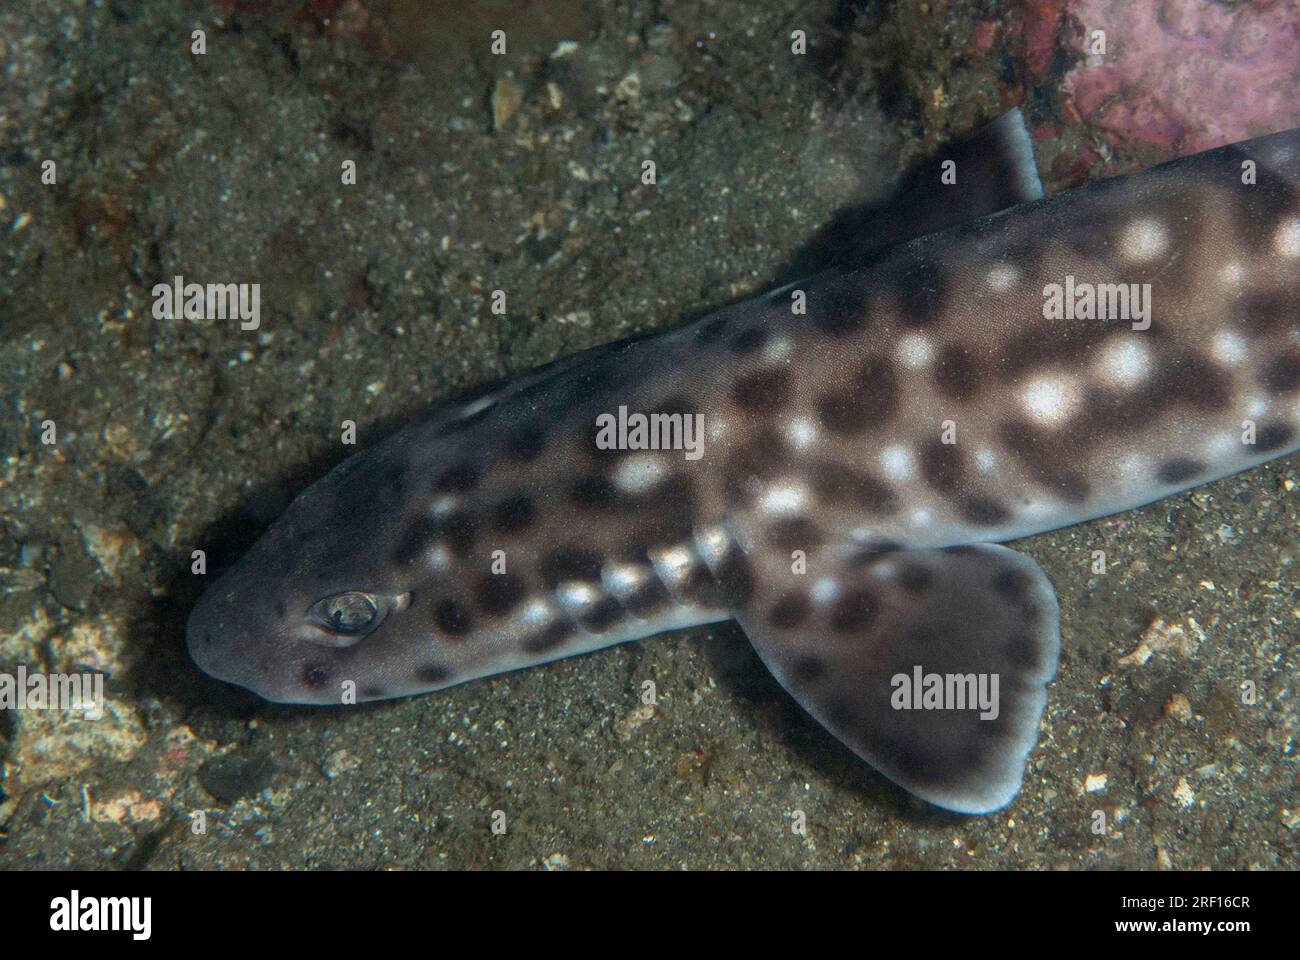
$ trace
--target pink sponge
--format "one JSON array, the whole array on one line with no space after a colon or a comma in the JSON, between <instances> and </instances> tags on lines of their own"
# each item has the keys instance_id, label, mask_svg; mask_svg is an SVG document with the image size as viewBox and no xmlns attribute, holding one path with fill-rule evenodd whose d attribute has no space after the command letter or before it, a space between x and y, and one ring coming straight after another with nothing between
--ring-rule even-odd
<instances>
[{"instance_id":1,"label":"pink sponge","mask_svg":"<svg viewBox=\"0 0 1300 960\"><path fill-rule=\"evenodd\" d=\"M1093 30L1105 30L1106 55L1089 57L1067 75L1061 91L1065 105L1089 123L1107 130L1115 141L1137 139L1154 144L1172 155L1183 155L1286 128L1300 126L1300 21L1295 0L1265 0L1231 9L1209 0L1069 0L1066 11L1082 29L1085 50Z\"/></svg>"}]
</instances>

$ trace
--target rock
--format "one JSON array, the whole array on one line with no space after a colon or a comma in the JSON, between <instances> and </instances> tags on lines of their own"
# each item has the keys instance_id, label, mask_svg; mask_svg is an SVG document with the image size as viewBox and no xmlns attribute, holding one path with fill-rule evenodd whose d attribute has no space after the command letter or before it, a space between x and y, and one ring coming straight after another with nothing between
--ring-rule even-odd
<instances>
[{"instance_id":1,"label":"rock","mask_svg":"<svg viewBox=\"0 0 1300 960\"><path fill-rule=\"evenodd\" d=\"M204 789L217 800L227 803L258 794L270 785L275 769L269 756L259 751L238 751L207 761L198 771L199 780Z\"/></svg>"}]
</instances>

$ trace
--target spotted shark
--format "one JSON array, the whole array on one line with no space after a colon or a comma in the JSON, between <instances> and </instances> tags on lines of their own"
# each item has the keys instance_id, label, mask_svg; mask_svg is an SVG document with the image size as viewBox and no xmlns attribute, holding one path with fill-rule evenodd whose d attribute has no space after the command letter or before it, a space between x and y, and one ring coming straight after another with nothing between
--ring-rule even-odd
<instances>
[{"instance_id":1,"label":"spotted shark","mask_svg":"<svg viewBox=\"0 0 1300 960\"><path fill-rule=\"evenodd\" d=\"M1001 809L1019 792L1059 657L1059 609L1052 583L1034 560L999 543L1126 510L1296 451L1300 434L1300 129L1266 136L1044 197L1023 119L1016 110L993 122L943 171L920 177L900 206L873 222L895 232L887 245L869 236L814 276L656 335L598 346L505 382L355 454L299 496L245 557L210 586L188 618L187 647L202 670L278 702L336 704L406 697L684 627L735 619L782 686L826 729L885 776L931 804L970 814Z\"/></svg>"}]
</instances>

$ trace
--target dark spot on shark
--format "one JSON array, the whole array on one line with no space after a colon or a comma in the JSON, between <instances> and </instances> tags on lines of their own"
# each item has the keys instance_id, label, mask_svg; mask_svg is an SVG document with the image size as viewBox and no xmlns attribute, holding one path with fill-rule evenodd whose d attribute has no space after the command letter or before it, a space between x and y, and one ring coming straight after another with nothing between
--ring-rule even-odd
<instances>
[{"instance_id":1,"label":"dark spot on shark","mask_svg":"<svg viewBox=\"0 0 1300 960\"><path fill-rule=\"evenodd\" d=\"M674 602L665 587L656 577L652 576L646 579L643 584L628 594L622 601L624 608L635 616L646 618Z\"/></svg>"},{"instance_id":2,"label":"dark spot on shark","mask_svg":"<svg viewBox=\"0 0 1300 960\"><path fill-rule=\"evenodd\" d=\"M504 533L513 533L527 528L534 522L536 515L536 508L530 497L521 494L504 499L491 509L489 516L489 522L496 531Z\"/></svg>"},{"instance_id":3,"label":"dark spot on shark","mask_svg":"<svg viewBox=\"0 0 1300 960\"><path fill-rule=\"evenodd\" d=\"M768 621L770 625L778 629L791 629L803 623L811 612L811 606L809 600L803 593L790 592L783 595L771 609L768 616Z\"/></svg>"},{"instance_id":4,"label":"dark spot on shark","mask_svg":"<svg viewBox=\"0 0 1300 960\"><path fill-rule=\"evenodd\" d=\"M1300 353L1291 353L1275 359L1266 366L1261 378L1262 383L1268 390L1280 393L1288 393L1300 388Z\"/></svg>"},{"instance_id":5,"label":"dark spot on shark","mask_svg":"<svg viewBox=\"0 0 1300 960\"><path fill-rule=\"evenodd\" d=\"M303 665L300 676L303 683L311 689L321 689L329 682L331 674L329 669L319 664L308 663Z\"/></svg>"},{"instance_id":6,"label":"dark spot on shark","mask_svg":"<svg viewBox=\"0 0 1300 960\"><path fill-rule=\"evenodd\" d=\"M1061 499L1069 503L1080 504L1086 502L1091 492L1091 488L1081 473L1070 471L1053 471L1045 484Z\"/></svg>"},{"instance_id":7,"label":"dark spot on shark","mask_svg":"<svg viewBox=\"0 0 1300 960\"><path fill-rule=\"evenodd\" d=\"M958 488L961 483L965 471L962 455L956 444L947 444L937 439L931 439L920 445L918 457L921 475L930 485L943 492L952 492Z\"/></svg>"},{"instance_id":8,"label":"dark spot on shark","mask_svg":"<svg viewBox=\"0 0 1300 960\"><path fill-rule=\"evenodd\" d=\"M508 612L519 604L527 593L527 586L522 577L511 573L495 574L483 574L478 580L475 589L476 600L480 609L490 615L500 615Z\"/></svg>"},{"instance_id":9,"label":"dark spot on shark","mask_svg":"<svg viewBox=\"0 0 1300 960\"><path fill-rule=\"evenodd\" d=\"M737 607L748 601L752 597L754 586L753 577L744 555L738 550L732 549L719 564L716 576L720 590L719 599L724 606Z\"/></svg>"},{"instance_id":10,"label":"dark spot on shark","mask_svg":"<svg viewBox=\"0 0 1300 960\"><path fill-rule=\"evenodd\" d=\"M1026 599L1031 586L1031 578L1025 571L1012 567L1008 567L998 572L993 578L992 587L997 594L1009 602L1020 603Z\"/></svg>"},{"instance_id":11,"label":"dark spot on shark","mask_svg":"<svg viewBox=\"0 0 1300 960\"><path fill-rule=\"evenodd\" d=\"M471 613L463 604L452 598L445 598L437 603L434 608L434 622L443 633L452 638L461 638L470 632L473 626L473 617Z\"/></svg>"},{"instance_id":12,"label":"dark spot on shark","mask_svg":"<svg viewBox=\"0 0 1300 960\"><path fill-rule=\"evenodd\" d=\"M605 509L615 506L619 499L619 493L614 483L606 477L590 476L581 476L573 482L570 491L570 500L581 507L592 509Z\"/></svg>"},{"instance_id":13,"label":"dark spot on shark","mask_svg":"<svg viewBox=\"0 0 1300 960\"><path fill-rule=\"evenodd\" d=\"M363 688L360 692L363 699L370 700L376 700L385 698L387 692L385 687L374 685L370 685Z\"/></svg>"},{"instance_id":14,"label":"dark spot on shark","mask_svg":"<svg viewBox=\"0 0 1300 960\"><path fill-rule=\"evenodd\" d=\"M1201 474L1205 469L1205 464L1192 458L1178 457L1163 462L1158 468L1156 476L1158 481L1164 484L1178 484L1189 480Z\"/></svg>"},{"instance_id":15,"label":"dark spot on shark","mask_svg":"<svg viewBox=\"0 0 1300 960\"><path fill-rule=\"evenodd\" d=\"M571 629L564 623L558 621L524 639L521 645L523 651L530 654L541 654L560 646L571 635Z\"/></svg>"},{"instance_id":16,"label":"dark spot on shark","mask_svg":"<svg viewBox=\"0 0 1300 960\"><path fill-rule=\"evenodd\" d=\"M817 524L807 517L789 517L777 521L768 529L767 540L769 545L786 552L798 549L813 551L825 541L823 535Z\"/></svg>"},{"instance_id":17,"label":"dark spot on shark","mask_svg":"<svg viewBox=\"0 0 1300 960\"><path fill-rule=\"evenodd\" d=\"M1274 422L1263 426L1257 431L1255 448L1258 453L1265 453L1280 449L1292 443L1295 436L1295 431L1291 426L1280 422Z\"/></svg>"},{"instance_id":18,"label":"dark spot on shark","mask_svg":"<svg viewBox=\"0 0 1300 960\"><path fill-rule=\"evenodd\" d=\"M753 352L765 344L769 337L769 331L756 325L743 331L734 338L731 343L731 348L735 353L743 355Z\"/></svg>"},{"instance_id":19,"label":"dark spot on shark","mask_svg":"<svg viewBox=\"0 0 1300 960\"><path fill-rule=\"evenodd\" d=\"M947 295L947 280L944 268L934 259L907 252L899 268L893 275L896 293L903 322L914 327L936 322L940 317L940 312Z\"/></svg>"},{"instance_id":20,"label":"dark spot on shark","mask_svg":"<svg viewBox=\"0 0 1300 960\"><path fill-rule=\"evenodd\" d=\"M466 493L471 491L476 487L479 480L479 473L476 467L469 463L462 462L452 466L442 473L434 483L434 489L443 493Z\"/></svg>"},{"instance_id":21,"label":"dark spot on shark","mask_svg":"<svg viewBox=\"0 0 1300 960\"><path fill-rule=\"evenodd\" d=\"M814 682L824 677L828 669L826 662L821 658L809 655L805 655L796 658L791 666L791 676L798 682Z\"/></svg>"},{"instance_id":22,"label":"dark spot on shark","mask_svg":"<svg viewBox=\"0 0 1300 960\"><path fill-rule=\"evenodd\" d=\"M693 519L696 511L697 496L695 482L688 476L678 474L663 480L655 490L632 501L629 506L635 511L637 536L650 547L670 546L689 540L692 536Z\"/></svg>"},{"instance_id":23,"label":"dark spot on shark","mask_svg":"<svg viewBox=\"0 0 1300 960\"><path fill-rule=\"evenodd\" d=\"M958 344L949 344L940 353L934 371L935 382L941 394L948 399L958 401L966 401L971 399L978 393L981 383L981 371L978 363L970 350Z\"/></svg>"},{"instance_id":24,"label":"dark spot on shark","mask_svg":"<svg viewBox=\"0 0 1300 960\"><path fill-rule=\"evenodd\" d=\"M1008 509L1003 505L993 499L982 496L975 496L965 499L962 503L961 511L963 516L968 522L980 526L994 526L1006 521L1010 516Z\"/></svg>"},{"instance_id":25,"label":"dark spot on shark","mask_svg":"<svg viewBox=\"0 0 1300 960\"><path fill-rule=\"evenodd\" d=\"M725 333L727 326L727 320L722 317L705 321L697 328L695 336L697 342L707 344L719 340Z\"/></svg>"},{"instance_id":26,"label":"dark spot on shark","mask_svg":"<svg viewBox=\"0 0 1300 960\"><path fill-rule=\"evenodd\" d=\"M1251 337L1269 334L1277 329L1295 325L1300 319L1300 308L1293 297L1277 293L1256 292L1248 294L1244 297L1240 312L1236 314L1238 321L1235 325L1244 334Z\"/></svg>"},{"instance_id":27,"label":"dark spot on shark","mask_svg":"<svg viewBox=\"0 0 1300 960\"><path fill-rule=\"evenodd\" d=\"M851 274L843 274L838 278L823 288L809 292L807 302L808 313L814 325L823 332L832 336L843 336L856 330L866 322L871 297L861 284L861 280Z\"/></svg>"},{"instance_id":28,"label":"dark spot on shark","mask_svg":"<svg viewBox=\"0 0 1300 960\"><path fill-rule=\"evenodd\" d=\"M593 632L600 633L624 618L623 611L618 602L610 597L603 597L584 611L580 617L580 621L584 627Z\"/></svg>"},{"instance_id":29,"label":"dark spot on shark","mask_svg":"<svg viewBox=\"0 0 1300 960\"><path fill-rule=\"evenodd\" d=\"M420 667L416 675L418 680L423 683L441 683L451 678L452 672L450 668L442 664L430 663Z\"/></svg>"},{"instance_id":30,"label":"dark spot on shark","mask_svg":"<svg viewBox=\"0 0 1300 960\"><path fill-rule=\"evenodd\" d=\"M1022 670L1028 670L1036 665L1038 658L1038 646L1029 634L1017 634L1008 641L1004 650L1005 655L1012 666Z\"/></svg>"},{"instance_id":31,"label":"dark spot on shark","mask_svg":"<svg viewBox=\"0 0 1300 960\"><path fill-rule=\"evenodd\" d=\"M832 461L825 461L812 468L812 485L818 495L831 502L849 503L861 507L874 514L881 515L892 513L897 507L897 497L893 490L882 482L865 473Z\"/></svg>"},{"instance_id":32,"label":"dark spot on shark","mask_svg":"<svg viewBox=\"0 0 1300 960\"><path fill-rule=\"evenodd\" d=\"M1213 410L1226 407L1231 397L1231 385L1228 375L1206 360L1193 354L1183 353L1169 359L1159 386L1168 399L1185 403L1200 409Z\"/></svg>"},{"instance_id":33,"label":"dark spot on shark","mask_svg":"<svg viewBox=\"0 0 1300 960\"><path fill-rule=\"evenodd\" d=\"M885 357L877 356L866 360L856 372L847 389L828 392L818 401L819 420L832 432L845 435L855 435L888 423L896 413L899 400L898 378L892 362Z\"/></svg>"},{"instance_id":34,"label":"dark spot on shark","mask_svg":"<svg viewBox=\"0 0 1300 960\"><path fill-rule=\"evenodd\" d=\"M685 580L678 586L679 595L688 602L708 607L715 607L721 604L720 587L707 566L700 562L693 562L687 567Z\"/></svg>"},{"instance_id":35,"label":"dark spot on shark","mask_svg":"<svg viewBox=\"0 0 1300 960\"><path fill-rule=\"evenodd\" d=\"M468 513L459 511L440 518L437 522L437 538L444 542L455 557L465 560L472 552L477 536L477 521Z\"/></svg>"},{"instance_id":36,"label":"dark spot on shark","mask_svg":"<svg viewBox=\"0 0 1300 960\"><path fill-rule=\"evenodd\" d=\"M549 589L554 589L564 582L578 581L597 582L601 579L602 558L599 554L591 550L573 546L556 549L541 560L540 569L542 579Z\"/></svg>"},{"instance_id":37,"label":"dark spot on shark","mask_svg":"<svg viewBox=\"0 0 1300 960\"><path fill-rule=\"evenodd\" d=\"M1092 490L1083 475L1061 465L1070 460L1070 455L1088 446L1095 433L1084 427L1055 438L1047 432L1037 430L1025 421L1018 419L1004 422L999 428L1000 438L1034 480L1055 496L1068 503L1084 503ZM1095 423L1098 428L1120 429L1126 412L1117 410L1114 418L1096 418ZM1127 404L1130 409L1138 404Z\"/></svg>"},{"instance_id":38,"label":"dark spot on shark","mask_svg":"<svg viewBox=\"0 0 1300 960\"><path fill-rule=\"evenodd\" d=\"M909 593L916 594L927 590L933 585L933 572L920 564L910 563L905 565L899 574L899 583L902 588Z\"/></svg>"},{"instance_id":39,"label":"dark spot on shark","mask_svg":"<svg viewBox=\"0 0 1300 960\"><path fill-rule=\"evenodd\" d=\"M680 394L675 394L662 398L650 407L653 412L669 416L677 415L686 416L694 415L698 410L697 404L687 396Z\"/></svg>"},{"instance_id":40,"label":"dark spot on shark","mask_svg":"<svg viewBox=\"0 0 1300 960\"><path fill-rule=\"evenodd\" d=\"M866 588L860 588L842 596L835 601L830 612L829 623L833 631L843 634L857 634L869 627L876 620L879 611L878 602L874 594Z\"/></svg>"},{"instance_id":41,"label":"dark spot on shark","mask_svg":"<svg viewBox=\"0 0 1300 960\"><path fill-rule=\"evenodd\" d=\"M994 369L998 378L1005 384L1019 384L1028 372L1041 369L1074 368L1084 363L1106 339L1114 336L1118 330L1129 330L1129 321L1099 320L1065 325L1057 320L1027 322L1026 328L1016 334L1015 340L1007 343L1005 351L996 359ZM1153 330L1147 334L1154 336Z\"/></svg>"},{"instance_id":42,"label":"dark spot on shark","mask_svg":"<svg viewBox=\"0 0 1300 960\"><path fill-rule=\"evenodd\" d=\"M669 547L685 542L691 538L693 530L690 508L676 511L665 505L659 509L648 511L638 516L637 534L651 547Z\"/></svg>"},{"instance_id":43,"label":"dark spot on shark","mask_svg":"<svg viewBox=\"0 0 1300 960\"><path fill-rule=\"evenodd\" d=\"M750 410L761 413L772 413L783 407L788 401L792 391L791 376L788 370L781 369L766 369L747 374L739 378L733 387L732 395L737 404Z\"/></svg>"},{"instance_id":44,"label":"dark spot on shark","mask_svg":"<svg viewBox=\"0 0 1300 960\"><path fill-rule=\"evenodd\" d=\"M753 494L750 482L768 479L784 468L789 461L786 447L779 434L770 429L763 428L758 431L750 442L743 445L728 457L723 473L724 494L730 503L739 504L747 502Z\"/></svg>"},{"instance_id":45,"label":"dark spot on shark","mask_svg":"<svg viewBox=\"0 0 1300 960\"><path fill-rule=\"evenodd\" d=\"M505 444L505 450L508 457L519 462L530 462L534 460L544 451L547 444L547 435L545 429L539 424L532 423L512 430L508 435Z\"/></svg>"},{"instance_id":46,"label":"dark spot on shark","mask_svg":"<svg viewBox=\"0 0 1300 960\"><path fill-rule=\"evenodd\" d=\"M417 561L441 535L442 526L440 521L428 517L420 516L409 523L397 541L390 554L392 561L399 566L407 566Z\"/></svg>"}]
</instances>

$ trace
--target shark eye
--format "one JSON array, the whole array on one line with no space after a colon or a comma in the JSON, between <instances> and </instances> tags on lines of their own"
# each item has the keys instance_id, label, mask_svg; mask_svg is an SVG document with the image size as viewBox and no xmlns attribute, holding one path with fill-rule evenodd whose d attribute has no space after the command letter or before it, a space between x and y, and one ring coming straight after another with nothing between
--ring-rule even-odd
<instances>
[{"instance_id":1,"label":"shark eye","mask_svg":"<svg viewBox=\"0 0 1300 960\"><path fill-rule=\"evenodd\" d=\"M349 591L324 598L315 603L308 611L308 617L320 626L333 633L339 635L338 640L344 644L355 643L379 621L379 608L374 597L366 592Z\"/></svg>"}]
</instances>

